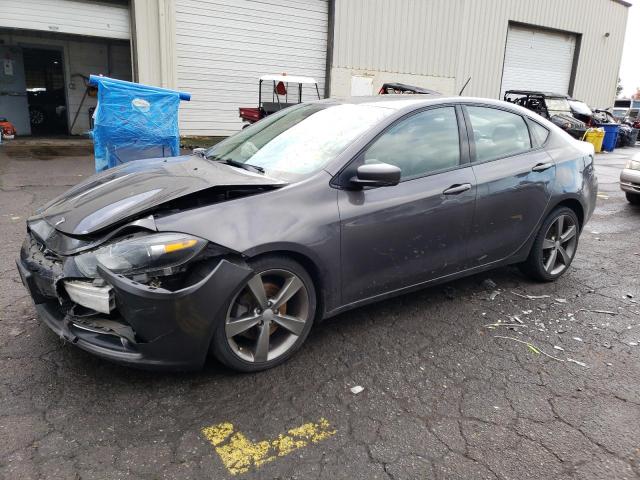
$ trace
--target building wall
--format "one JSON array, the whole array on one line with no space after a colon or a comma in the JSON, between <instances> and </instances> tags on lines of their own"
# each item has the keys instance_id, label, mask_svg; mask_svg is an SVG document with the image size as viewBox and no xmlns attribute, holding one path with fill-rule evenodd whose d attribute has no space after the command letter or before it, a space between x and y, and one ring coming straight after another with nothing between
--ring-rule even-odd
<instances>
[{"instance_id":1,"label":"building wall","mask_svg":"<svg viewBox=\"0 0 640 480\"><path fill-rule=\"evenodd\" d=\"M132 39L134 51L134 66L136 81L145 84L168 88L176 88L176 63L175 0L131 0L131 8L134 25Z\"/></svg>"},{"instance_id":2,"label":"building wall","mask_svg":"<svg viewBox=\"0 0 640 480\"><path fill-rule=\"evenodd\" d=\"M131 72L130 49L128 42L93 39L35 32L0 31L0 39L6 45L12 45L42 48L53 48L62 50L63 55L67 102L68 125L70 126L79 107L85 90L85 84L83 79L80 75L100 74L126 80L131 80ZM90 129L88 109L96 106L96 98L87 96L73 128L72 134L81 134Z\"/></svg>"},{"instance_id":3,"label":"building wall","mask_svg":"<svg viewBox=\"0 0 640 480\"><path fill-rule=\"evenodd\" d=\"M628 7L614 0L482 0L335 0L335 22L331 90L332 96L348 95L350 83L344 80L352 74L374 76L374 92L383 81L400 80L409 75L421 75L419 85L449 94L457 93L469 76L471 80L464 95L498 98L500 94L502 71L508 25L511 21L581 34L581 44L573 94L593 106L608 106L613 103L621 58L628 11Z\"/></svg>"}]
</instances>

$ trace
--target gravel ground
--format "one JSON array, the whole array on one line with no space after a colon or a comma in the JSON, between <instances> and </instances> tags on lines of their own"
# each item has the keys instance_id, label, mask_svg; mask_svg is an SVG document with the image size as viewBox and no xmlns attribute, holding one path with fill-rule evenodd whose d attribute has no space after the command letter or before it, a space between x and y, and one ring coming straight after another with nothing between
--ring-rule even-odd
<instances>
[{"instance_id":1,"label":"gravel ground","mask_svg":"<svg viewBox=\"0 0 640 480\"><path fill-rule=\"evenodd\" d=\"M62 342L39 321L13 264L24 235L24 220L38 206L91 173L92 161L84 147L0 147L0 350L0 478L11 479L309 478L390 479L640 479L640 275L640 209L627 205L616 181L626 158L640 149L625 149L596 157L601 188L596 213L584 230L572 269L554 285L530 282L514 268L504 268L352 311L318 325L301 351L285 365L270 371L247 375L234 374L211 360L202 372L183 374L150 373L113 365ZM231 423L236 439L217 450L203 433L202 428ZM326 435L305 437L302 430L281 434L311 422L323 423ZM496 322L519 324L517 328L485 326ZM273 452L266 462L261 445ZM237 469L247 459L247 472ZM354 386L364 387L360 393L351 393Z\"/></svg>"}]
</instances>

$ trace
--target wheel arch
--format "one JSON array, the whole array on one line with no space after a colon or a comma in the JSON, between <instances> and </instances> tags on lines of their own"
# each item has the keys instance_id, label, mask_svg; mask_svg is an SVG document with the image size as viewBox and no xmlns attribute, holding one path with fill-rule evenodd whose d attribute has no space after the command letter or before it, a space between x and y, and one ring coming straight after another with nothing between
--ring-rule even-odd
<instances>
[{"instance_id":1,"label":"wheel arch","mask_svg":"<svg viewBox=\"0 0 640 480\"><path fill-rule=\"evenodd\" d=\"M566 207L570 209L575 213L578 218L580 231L582 231L585 221L585 213L583 205L580 201L574 198L567 198L557 203L550 211L550 212L560 207Z\"/></svg>"},{"instance_id":2,"label":"wheel arch","mask_svg":"<svg viewBox=\"0 0 640 480\"><path fill-rule=\"evenodd\" d=\"M321 320L324 316L327 305L331 305L334 300L332 297L333 286L327 272L321 269L319 259L302 249L287 245L280 245L276 246L263 246L244 253L252 260L269 256L283 256L291 259L299 263L307 272L314 283L314 287L316 291L316 303L317 309L315 321Z\"/></svg>"}]
</instances>

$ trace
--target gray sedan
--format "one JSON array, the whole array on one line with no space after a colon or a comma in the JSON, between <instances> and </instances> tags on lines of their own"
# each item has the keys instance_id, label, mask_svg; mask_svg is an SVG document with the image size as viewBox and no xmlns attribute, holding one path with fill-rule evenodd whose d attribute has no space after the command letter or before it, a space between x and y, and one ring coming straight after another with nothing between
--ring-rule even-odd
<instances>
[{"instance_id":1,"label":"gray sedan","mask_svg":"<svg viewBox=\"0 0 640 480\"><path fill-rule=\"evenodd\" d=\"M290 107L259 122L207 150L186 156L135 161L92 177L39 209L27 223L28 234L16 264L43 320L54 332L86 351L115 362L149 368L195 369L203 365L209 352L235 370L254 371L272 367L286 360L304 343L314 322L362 305L504 265L517 264L534 279L551 282L566 272L576 254L580 233L593 212L597 190L593 146L575 140L548 121L518 106L498 101L455 97L386 95L381 97L322 101Z\"/></svg>"}]
</instances>

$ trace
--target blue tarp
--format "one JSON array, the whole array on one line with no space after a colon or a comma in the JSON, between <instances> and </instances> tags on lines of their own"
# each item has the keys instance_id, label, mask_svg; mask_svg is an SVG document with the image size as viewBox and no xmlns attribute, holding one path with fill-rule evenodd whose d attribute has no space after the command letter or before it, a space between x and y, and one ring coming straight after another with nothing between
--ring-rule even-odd
<instances>
[{"instance_id":1,"label":"blue tarp","mask_svg":"<svg viewBox=\"0 0 640 480\"><path fill-rule=\"evenodd\" d=\"M181 100L190 100L190 95L186 93L98 76L91 75L90 84L98 87L98 104L94 114L94 124L93 135L96 171L101 171L136 159L173 156L179 155L178 107Z\"/></svg>"}]
</instances>

